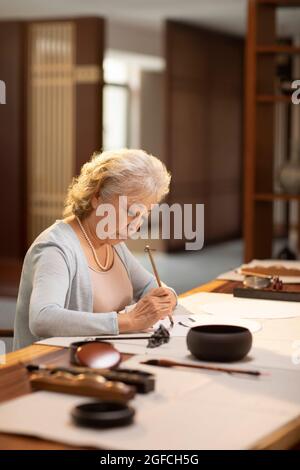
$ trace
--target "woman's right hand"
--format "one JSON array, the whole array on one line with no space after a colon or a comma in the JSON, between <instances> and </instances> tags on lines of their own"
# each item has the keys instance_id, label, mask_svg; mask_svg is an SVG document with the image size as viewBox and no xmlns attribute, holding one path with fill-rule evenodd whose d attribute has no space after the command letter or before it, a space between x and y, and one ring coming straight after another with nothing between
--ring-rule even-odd
<instances>
[{"instance_id":1,"label":"woman's right hand","mask_svg":"<svg viewBox=\"0 0 300 470\"><path fill-rule=\"evenodd\" d=\"M134 308L130 312L118 315L119 331L122 333L140 331L150 328L158 321L164 318L172 313L172 308L170 298L164 294L164 288L156 289L146 295L139 300Z\"/></svg>"}]
</instances>

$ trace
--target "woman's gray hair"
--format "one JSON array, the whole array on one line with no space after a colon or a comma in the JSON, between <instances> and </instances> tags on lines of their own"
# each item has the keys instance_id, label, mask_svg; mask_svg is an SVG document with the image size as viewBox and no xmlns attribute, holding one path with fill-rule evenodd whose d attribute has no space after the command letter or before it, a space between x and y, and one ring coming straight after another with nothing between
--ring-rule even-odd
<instances>
[{"instance_id":1,"label":"woman's gray hair","mask_svg":"<svg viewBox=\"0 0 300 470\"><path fill-rule=\"evenodd\" d=\"M94 196L99 196L102 200L108 202L114 195L120 195L137 198L139 203L148 198L158 203L168 194L171 176L164 165L158 158L139 149L121 149L114 151L107 151L100 153L94 153L89 162L85 163L82 167L79 176L73 178L72 182L68 189L67 196L65 202L63 216L66 217L73 214L81 218L87 216L92 210L92 206L91 201Z\"/></svg>"}]
</instances>

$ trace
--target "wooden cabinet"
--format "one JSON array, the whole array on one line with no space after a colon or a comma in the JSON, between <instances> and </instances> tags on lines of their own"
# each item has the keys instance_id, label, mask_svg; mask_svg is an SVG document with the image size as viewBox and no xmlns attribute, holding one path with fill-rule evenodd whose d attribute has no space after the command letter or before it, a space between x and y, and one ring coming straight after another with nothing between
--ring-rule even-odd
<instances>
[{"instance_id":1,"label":"wooden cabinet","mask_svg":"<svg viewBox=\"0 0 300 470\"><path fill-rule=\"evenodd\" d=\"M205 244L241 236L242 214L242 141L243 135L242 118L243 88L243 64L244 42L242 38L192 25L168 20L166 27L166 163L172 174L172 179L169 203L190 204L204 203ZM185 239L170 239L167 243L167 250L184 249Z\"/></svg>"}]
</instances>

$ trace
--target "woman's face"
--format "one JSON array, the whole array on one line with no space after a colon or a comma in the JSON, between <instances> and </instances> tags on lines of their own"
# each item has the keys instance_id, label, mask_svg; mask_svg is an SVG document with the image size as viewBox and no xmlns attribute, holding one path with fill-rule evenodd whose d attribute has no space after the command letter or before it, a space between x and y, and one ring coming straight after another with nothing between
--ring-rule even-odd
<instances>
[{"instance_id":1,"label":"woman's face","mask_svg":"<svg viewBox=\"0 0 300 470\"><path fill-rule=\"evenodd\" d=\"M140 200L136 198L124 196L115 196L108 202L101 202L100 198L96 198L93 202L96 231L98 238L107 241L107 243L114 244L131 237L136 233L147 218L151 210L156 203L153 199L147 198Z\"/></svg>"}]
</instances>

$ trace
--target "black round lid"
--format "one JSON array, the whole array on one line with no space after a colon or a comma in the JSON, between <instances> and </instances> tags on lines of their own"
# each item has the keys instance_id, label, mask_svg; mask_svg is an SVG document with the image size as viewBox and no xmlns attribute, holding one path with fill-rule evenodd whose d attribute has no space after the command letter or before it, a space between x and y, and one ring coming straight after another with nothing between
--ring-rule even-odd
<instances>
[{"instance_id":1,"label":"black round lid","mask_svg":"<svg viewBox=\"0 0 300 470\"><path fill-rule=\"evenodd\" d=\"M75 407L71 412L72 419L77 425L86 427L101 428L129 425L133 420L135 414L135 410L127 404L115 401L106 401L91 402L82 404Z\"/></svg>"}]
</instances>

